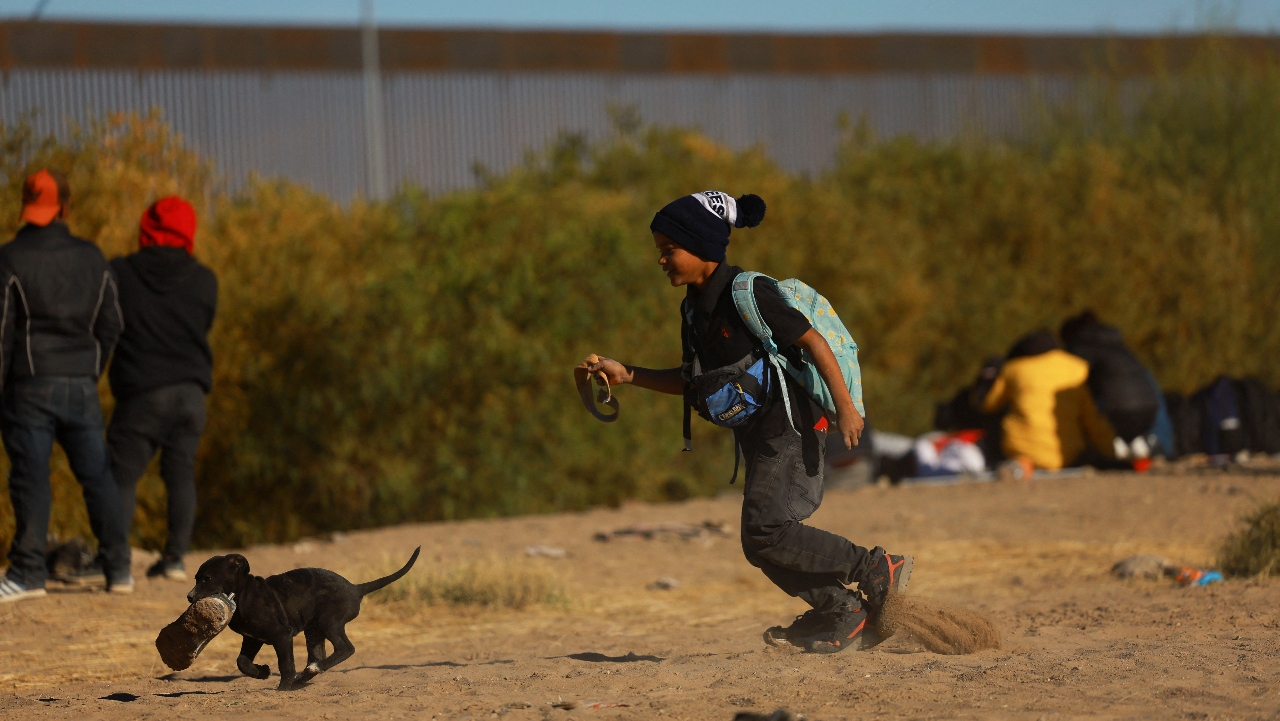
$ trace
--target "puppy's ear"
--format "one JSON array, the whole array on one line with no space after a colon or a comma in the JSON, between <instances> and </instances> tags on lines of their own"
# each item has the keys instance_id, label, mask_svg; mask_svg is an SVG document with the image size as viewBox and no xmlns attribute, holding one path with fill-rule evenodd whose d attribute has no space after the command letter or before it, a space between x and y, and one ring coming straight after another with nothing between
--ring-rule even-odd
<instances>
[{"instance_id":1,"label":"puppy's ear","mask_svg":"<svg viewBox=\"0 0 1280 721\"><path fill-rule=\"evenodd\" d=\"M239 554L228 554L226 558L229 564L234 570L237 575L244 576L248 576L250 572L250 565L247 558Z\"/></svg>"}]
</instances>

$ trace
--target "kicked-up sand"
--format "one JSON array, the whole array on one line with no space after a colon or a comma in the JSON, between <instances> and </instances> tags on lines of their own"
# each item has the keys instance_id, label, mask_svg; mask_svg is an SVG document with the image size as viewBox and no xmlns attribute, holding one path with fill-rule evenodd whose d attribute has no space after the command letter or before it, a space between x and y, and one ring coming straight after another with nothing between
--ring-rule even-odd
<instances>
[{"instance_id":1,"label":"kicked-up sand","mask_svg":"<svg viewBox=\"0 0 1280 721\"><path fill-rule=\"evenodd\" d=\"M1116 580L1108 571L1118 560L1146 552L1190 564L1210 564L1219 540L1256 501L1280 497L1280 476L1238 472L1092 476L1013 484L831 490L812 523L862 543L916 556L910 591L883 619L896 633L874 649L821 657L766 648L761 633L805 610L802 603L779 592L743 559L736 538L740 496L545 516L404 526L350 534L343 539L240 549L262 576L301 566L327 566L360 583L399 565L419 543L424 553L409 578L422 588L438 588L421 579L473 578L489 562L518 593L453 593L455 598L547 600L518 609L428 603L420 594L371 596L349 630L356 656L296 692L275 692L276 678L255 681L236 672L240 637L225 630L185 672L168 673L154 647L157 632L183 613L190 584L140 578L148 558L135 558L138 591L131 596L67 592L0 607L0 711L13 719L721 719L782 708L809 719L902 718L1275 718L1280 708L1280 580L1234 580L1203 588L1181 588L1166 580ZM602 542L592 535L635 524L699 523L724 521L723 533L660 533ZM266 648L256 660L276 668L274 653ZM295 653L300 666L306 653L299 637ZM192 571L210 552L188 558Z\"/></svg>"},{"instance_id":2,"label":"kicked-up sand","mask_svg":"<svg viewBox=\"0 0 1280 721\"><path fill-rule=\"evenodd\" d=\"M889 597L878 617L877 629L881 637L917 641L926 649L934 653L948 655L962 655L1001 648L1001 634L992 621L976 611L921 599L912 595L895 595Z\"/></svg>"}]
</instances>

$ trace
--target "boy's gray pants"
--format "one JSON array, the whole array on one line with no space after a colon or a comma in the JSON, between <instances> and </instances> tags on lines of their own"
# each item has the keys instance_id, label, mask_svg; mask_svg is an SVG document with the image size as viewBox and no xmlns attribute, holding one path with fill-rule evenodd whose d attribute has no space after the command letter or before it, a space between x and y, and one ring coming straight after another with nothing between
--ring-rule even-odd
<instances>
[{"instance_id":1,"label":"boy's gray pants","mask_svg":"<svg viewBox=\"0 0 1280 721\"><path fill-rule=\"evenodd\" d=\"M871 552L838 535L804 524L822 502L825 431L811 431L802 436L788 428L785 435L767 439L753 438L749 432L738 432L746 465L745 483L741 525L741 541L746 558L782 590L803 600L817 610L826 612L859 607L856 593L844 587L861 581L872 568Z\"/></svg>"}]
</instances>

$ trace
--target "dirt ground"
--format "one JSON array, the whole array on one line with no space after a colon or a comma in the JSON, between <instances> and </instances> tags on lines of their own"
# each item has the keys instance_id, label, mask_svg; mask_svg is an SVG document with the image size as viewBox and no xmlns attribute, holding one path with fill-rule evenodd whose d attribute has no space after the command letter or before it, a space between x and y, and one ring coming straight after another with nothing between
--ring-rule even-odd
<instances>
[{"instance_id":1,"label":"dirt ground","mask_svg":"<svg viewBox=\"0 0 1280 721\"><path fill-rule=\"evenodd\" d=\"M168 675L153 646L157 631L184 610L187 583L141 580L133 597L70 591L0 608L0 707L9 718L506 719L732 719L737 711L787 709L808 719L895 717L1046 718L1084 717L1275 718L1280 710L1280 581L1233 581L1205 588L1180 588L1168 581L1118 581L1107 573L1113 562L1136 553L1156 553L1190 564L1209 564L1220 539L1255 502L1280 496L1280 475L1220 472L1176 475L1101 475L1030 483L832 490L812 522L862 543L916 555L913 595L979 610L1003 628L1004 648L965 656L939 656L897 637L870 651L823 656L784 653L764 646L760 632L804 610L744 561L736 540L739 497L605 509L576 514L405 526L348 535L339 541L244 549L257 574L304 566L329 567L362 580L424 546L417 574L472 558L501 557L553 567L569 593L566 605L494 612L432 605L415 612L366 602L366 612L348 627L357 655L301 690L285 693L235 672L239 637L228 631L214 640L189 671ZM592 534L637 523L727 521L727 536L598 542ZM522 561L529 545L562 547L563 559ZM669 576L680 583L674 590L649 590L649 583ZM560 700L582 704L568 711L551 706ZM593 710L595 701L628 704ZM276 664L269 650L258 660ZM209 554L189 558L191 568Z\"/></svg>"}]
</instances>

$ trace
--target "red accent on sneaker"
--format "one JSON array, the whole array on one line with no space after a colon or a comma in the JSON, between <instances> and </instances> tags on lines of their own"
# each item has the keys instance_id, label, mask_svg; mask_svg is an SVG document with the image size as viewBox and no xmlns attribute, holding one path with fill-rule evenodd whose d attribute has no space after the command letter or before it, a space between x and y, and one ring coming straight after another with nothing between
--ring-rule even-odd
<instances>
[{"instance_id":1,"label":"red accent on sneaker","mask_svg":"<svg viewBox=\"0 0 1280 721\"><path fill-rule=\"evenodd\" d=\"M895 565L886 553L886 559L888 567L889 577L889 581L888 585L892 589L894 585L894 581L897 568L901 567L905 562L905 558Z\"/></svg>"},{"instance_id":2,"label":"red accent on sneaker","mask_svg":"<svg viewBox=\"0 0 1280 721\"><path fill-rule=\"evenodd\" d=\"M848 638L852 638L862 631L866 624L865 618L847 637ZM836 645L840 645L840 641L836 641Z\"/></svg>"}]
</instances>

